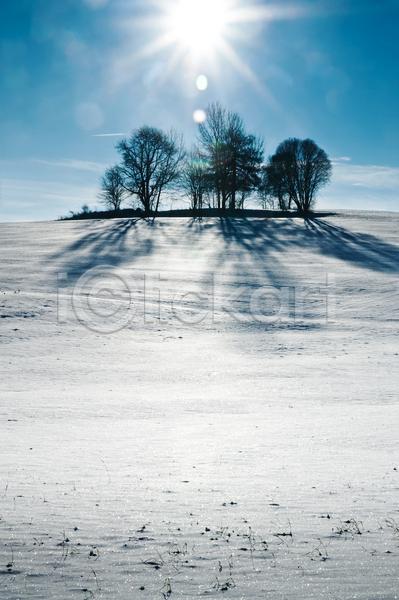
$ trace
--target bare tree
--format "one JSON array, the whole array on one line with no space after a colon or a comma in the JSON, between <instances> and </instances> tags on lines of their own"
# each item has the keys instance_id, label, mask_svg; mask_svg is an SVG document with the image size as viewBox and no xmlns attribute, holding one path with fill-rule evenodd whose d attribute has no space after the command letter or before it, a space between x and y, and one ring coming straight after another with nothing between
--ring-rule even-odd
<instances>
[{"instance_id":1,"label":"bare tree","mask_svg":"<svg viewBox=\"0 0 399 600\"><path fill-rule=\"evenodd\" d=\"M281 165L277 163L271 164L271 157L269 157L269 163L262 166L261 179L258 190L263 208L278 208L285 211L291 209L293 204L292 198L284 186L284 179L283 174L281 171Z\"/></svg>"},{"instance_id":2,"label":"bare tree","mask_svg":"<svg viewBox=\"0 0 399 600\"><path fill-rule=\"evenodd\" d=\"M314 204L317 193L321 187L330 181L332 166L327 154L311 139L300 140L293 137L282 142L278 147L275 154L269 158L269 164L266 169L267 177L267 183L272 194L279 199L279 203L290 207L292 202L296 205L299 212L306 215Z\"/></svg>"},{"instance_id":3,"label":"bare tree","mask_svg":"<svg viewBox=\"0 0 399 600\"><path fill-rule=\"evenodd\" d=\"M260 183L260 170L263 157L263 141L253 135L246 133L242 120L237 113L229 112L227 116L227 123L225 134L225 138L228 154L228 185L230 209L234 210L238 207L243 208L244 200L253 190L257 189ZM238 193L240 197L238 203L236 199Z\"/></svg>"},{"instance_id":4,"label":"bare tree","mask_svg":"<svg viewBox=\"0 0 399 600\"><path fill-rule=\"evenodd\" d=\"M188 195L191 201L191 207L195 213L203 208L204 201L210 188L209 166L198 148L194 147L188 156L184 166L181 181L181 185L183 189Z\"/></svg>"},{"instance_id":5,"label":"bare tree","mask_svg":"<svg viewBox=\"0 0 399 600\"><path fill-rule=\"evenodd\" d=\"M199 140L202 151L210 167L210 180L218 202L218 208L223 212L228 206L234 211L237 206L237 193L241 195L239 203L242 205L245 198L249 193L258 187L260 179L258 175L263 155L263 142L259 139L245 131L242 119L236 112L228 111L218 103L212 103L206 109L206 120L199 124Z\"/></svg>"},{"instance_id":6,"label":"bare tree","mask_svg":"<svg viewBox=\"0 0 399 600\"><path fill-rule=\"evenodd\" d=\"M162 192L167 187L178 180L181 174L181 165L185 155L182 137L172 130L168 133L152 127L145 126L133 131L129 139L123 139L115 146L122 157L122 164L120 168L123 180L123 186L128 193L137 197L142 204L146 214L158 209Z\"/></svg>"},{"instance_id":7,"label":"bare tree","mask_svg":"<svg viewBox=\"0 0 399 600\"><path fill-rule=\"evenodd\" d=\"M115 167L108 168L105 173L101 178L100 182L101 188L98 196L100 199L101 203L105 204L109 209L119 210L126 193L123 183L121 172L119 166L113 166Z\"/></svg>"},{"instance_id":8,"label":"bare tree","mask_svg":"<svg viewBox=\"0 0 399 600\"><path fill-rule=\"evenodd\" d=\"M211 185L217 197L217 206L219 211L225 209L227 200L227 150L225 142L226 109L218 102L209 105L205 110L206 116L206 120L202 123L198 123L199 139L201 149L208 162L210 167L209 174Z\"/></svg>"}]
</instances>

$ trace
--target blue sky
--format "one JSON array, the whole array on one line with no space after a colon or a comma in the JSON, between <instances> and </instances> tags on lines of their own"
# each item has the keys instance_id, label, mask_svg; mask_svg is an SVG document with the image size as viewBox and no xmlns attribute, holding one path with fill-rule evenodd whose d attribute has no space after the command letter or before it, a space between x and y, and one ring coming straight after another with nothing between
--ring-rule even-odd
<instances>
[{"instance_id":1,"label":"blue sky","mask_svg":"<svg viewBox=\"0 0 399 600\"><path fill-rule=\"evenodd\" d=\"M399 44L396 37L399 23L399 0L343 0L272 2L257 0L193 0L198 28L187 33L187 23L181 21L180 0L5 0L0 7L0 58L1 62L0 115L0 221L53 219L79 209L85 202L92 208L99 205L96 196L99 178L106 167L118 162L115 133L127 134L145 124L166 129L175 125L184 135L188 146L195 140L196 126L192 114L216 99L242 116L248 130L264 138L267 155L272 154L281 141L289 137L312 138L327 152L334 164L332 183L321 192L317 207L399 210ZM198 75L206 75L209 87L201 91L195 86Z\"/></svg>"}]
</instances>

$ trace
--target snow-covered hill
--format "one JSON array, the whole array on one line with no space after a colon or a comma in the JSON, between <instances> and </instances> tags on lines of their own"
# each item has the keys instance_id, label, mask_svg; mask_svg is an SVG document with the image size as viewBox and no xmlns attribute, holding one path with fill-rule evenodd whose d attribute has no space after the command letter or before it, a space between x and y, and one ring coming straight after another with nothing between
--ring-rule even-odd
<instances>
[{"instance_id":1,"label":"snow-covered hill","mask_svg":"<svg viewBox=\"0 0 399 600\"><path fill-rule=\"evenodd\" d=\"M392 599L399 596L399 341L399 213L342 211L333 216L315 220L261 219L179 219L41 222L0 225L2 244L1 322L2 398L0 410L0 597L7 599L110 599L219 597L278 600L339 599Z\"/></svg>"}]
</instances>

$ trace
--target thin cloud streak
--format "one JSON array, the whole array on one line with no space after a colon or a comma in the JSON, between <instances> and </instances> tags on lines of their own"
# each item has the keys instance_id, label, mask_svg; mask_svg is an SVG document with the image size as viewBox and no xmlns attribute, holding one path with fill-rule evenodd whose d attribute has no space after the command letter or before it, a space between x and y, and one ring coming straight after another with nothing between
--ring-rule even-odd
<instances>
[{"instance_id":1,"label":"thin cloud streak","mask_svg":"<svg viewBox=\"0 0 399 600\"><path fill-rule=\"evenodd\" d=\"M83 161L72 159L66 159L58 161L50 161L38 159L30 159L30 162L38 163L56 167L69 168L84 171L102 172L107 166L106 164L87 161Z\"/></svg>"},{"instance_id":2,"label":"thin cloud streak","mask_svg":"<svg viewBox=\"0 0 399 600\"><path fill-rule=\"evenodd\" d=\"M71 184L53 180L49 181L21 180L8 178L2 180L2 195L0 211L0 222L35 221L57 219L63 214L67 214L71 211L78 211L83 204L88 204L91 208L97 201L97 185Z\"/></svg>"},{"instance_id":3,"label":"thin cloud streak","mask_svg":"<svg viewBox=\"0 0 399 600\"><path fill-rule=\"evenodd\" d=\"M348 7L339 2L331 3L322 2L317 4L305 3L300 5L292 3L270 4L267 6L251 6L240 9L232 10L229 18L229 22L247 22L291 20L307 18L327 18L334 15L344 14L348 13Z\"/></svg>"},{"instance_id":4,"label":"thin cloud streak","mask_svg":"<svg viewBox=\"0 0 399 600\"><path fill-rule=\"evenodd\" d=\"M392 190L397 196L399 188L399 167L388 167L372 165L355 165L344 163L333 163L333 171L332 182L334 185L357 186L368 188L384 190Z\"/></svg>"},{"instance_id":5,"label":"thin cloud streak","mask_svg":"<svg viewBox=\"0 0 399 600\"><path fill-rule=\"evenodd\" d=\"M227 22L234 23L238 23L262 21L268 21L289 20L311 16L313 12L312 8L304 5L300 6L295 6L291 4L279 5L272 5L261 7L248 7L231 11Z\"/></svg>"},{"instance_id":6,"label":"thin cloud streak","mask_svg":"<svg viewBox=\"0 0 399 600\"><path fill-rule=\"evenodd\" d=\"M53 180L51 181L20 180L14 179L2 179L3 204L10 202L12 204L22 198L31 205L33 197L36 203L40 203L43 197L63 199L77 203L88 200L92 201L96 199L97 188L92 185L86 185L68 184Z\"/></svg>"},{"instance_id":7,"label":"thin cloud streak","mask_svg":"<svg viewBox=\"0 0 399 600\"><path fill-rule=\"evenodd\" d=\"M105 137L118 136L122 136L127 135L124 133L107 133L103 134L93 134L92 137Z\"/></svg>"}]
</instances>

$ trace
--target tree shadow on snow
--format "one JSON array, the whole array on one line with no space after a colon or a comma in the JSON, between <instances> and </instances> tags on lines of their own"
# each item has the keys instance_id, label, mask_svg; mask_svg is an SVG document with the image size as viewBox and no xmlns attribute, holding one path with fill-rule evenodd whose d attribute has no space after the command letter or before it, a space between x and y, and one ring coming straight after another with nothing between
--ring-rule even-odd
<instances>
[{"instance_id":1,"label":"tree shadow on snow","mask_svg":"<svg viewBox=\"0 0 399 600\"><path fill-rule=\"evenodd\" d=\"M395 273L399 272L399 248L386 242L375 236L369 234L352 232L344 228L330 223L321 219L304 219L305 224L310 234L314 237L319 252L324 255L329 256L348 262L350 262L361 268L385 272L390 272Z\"/></svg>"},{"instance_id":2,"label":"tree shadow on snow","mask_svg":"<svg viewBox=\"0 0 399 600\"><path fill-rule=\"evenodd\" d=\"M252 275L256 278L267 277L269 284L278 286L289 277L295 277L298 265L306 267L306 263L300 261L301 250L312 251L320 255L320 265L324 256L351 263L359 268L390 273L399 273L399 249L373 235L353 232L319 218L293 219L253 219L224 217L208 219L195 218L189 219L161 219L145 218L79 222L80 230L76 239L51 257L58 271L65 271L77 277L90 268L100 265L120 267L125 264L134 267L135 260L140 260L143 267L143 259L157 259L156 268L162 268L162 258L173 249L178 251L194 250L207 253L209 268L215 271L228 269L229 273L243 278Z\"/></svg>"},{"instance_id":3,"label":"tree shadow on snow","mask_svg":"<svg viewBox=\"0 0 399 600\"><path fill-rule=\"evenodd\" d=\"M237 258L242 250L251 255L253 259L263 260L266 268L271 265L275 270L280 260L287 264L293 255L297 261L298 255L303 249L313 250L322 256L326 256L346 262L350 262L360 268L384 272L399 273L399 248L380 239L370 234L353 232L324 220L316 218L273 220L256 220L220 218L220 232L225 244L226 249L235 252Z\"/></svg>"},{"instance_id":4,"label":"tree shadow on snow","mask_svg":"<svg viewBox=\"0 0 399 600\"><path fill-rule=\"evenodd\" d=\"M156 222L151 218L133 218L127 219L100 221L79 221L79 224L84 223L84 227L73 242L65 246L58 252L52 255L51 259L55 262L57 271L67 271L72 281L91 268L102 265L120 267L127 263L131 265L137 259L154 256L160 245L175 241L170 239L165 239L166 229L162 227L162 222Z\"/></svg>"}]
</instances>

